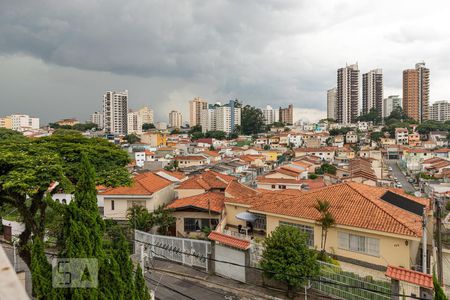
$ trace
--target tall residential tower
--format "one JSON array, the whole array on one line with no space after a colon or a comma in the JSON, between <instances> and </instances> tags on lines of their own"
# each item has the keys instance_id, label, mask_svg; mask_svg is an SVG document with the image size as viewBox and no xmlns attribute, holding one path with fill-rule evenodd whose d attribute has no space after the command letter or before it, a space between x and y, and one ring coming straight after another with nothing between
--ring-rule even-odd
<instances>
[{"instance_id":1,"label":"tall residential tower","mask_svg":"<svg viewBox=\"0 0 450 300\"><path fill-rule=\"evenodd\" d=\"M189 123L190 127L196 126L197 125L201 125L201 111L208 108L208 106L207 101L198 97L197 97L190 101L189 102Z\"/></svg>"},{"instance_id":2,"label":"tall residential tower","mask_svg":"<svg viewBox=\"0 0 450 300\"><path fill-rule=\"evenodd\" d=\"M375 108L377 111L380 118L382 116L383 102L383 75L381 69L374 69L362 75L362 106L362 113L365 114L369 113L371 109Z\"/></svg>"},{"instance_id":3,"label":"tall residential tower","mask_svg":"<svg viewBox=\"0 0 450 300\"><path fill-rule=\"evenodd\" d=\"M108 91L104 94L103 101L103 117L104 125L103 127L106 133L116 134L121 135L127 135L128 107L128 89L122 92Z\"/></svg>"},{"instance_id":4,"label":"tall residential tower","mask_svg":"<svg viewBox=\"0 0 450 300\"><path fill-rule=\"evenodd\" d=\"M403 71L403 112L409 117L417 121L422 122L429 119L429 83L430 70L425 67L425 63L417 63L414 69L408 69Z\"/></svg>"},{"instance_id":5,"label":"tall residential tower","mask_svg":"<svg viewBox=\"0 0 450 300\"><path fill-rule=\"evenodd\" d=\"M337 88L335 87L327 91L327 118L336 120L337 118Z\"/></svg>"},{"instance_id":6,"label":"tall residential tower","mask_svg":"<svg viewBox=\"0 0 450 300\"><path fill-rule=\"evenodd\" d=\"M359 70L357 64L353 64L337 70L337 119L338 123L346 124L355 123L358 116L359 83Z\"/></svg>"}]
</instances>

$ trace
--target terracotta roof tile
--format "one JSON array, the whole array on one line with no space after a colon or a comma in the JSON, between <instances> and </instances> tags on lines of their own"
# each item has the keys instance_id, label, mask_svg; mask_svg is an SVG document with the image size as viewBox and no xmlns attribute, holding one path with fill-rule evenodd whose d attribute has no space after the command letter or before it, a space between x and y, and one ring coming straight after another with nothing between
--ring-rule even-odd
<instances>
[{"instance_id":1,"label":"terracotta roof tile","mask_svg":"<svg viewBox=\"0 0 450 300\"><path fill-rule=\"evenodd\" d=\"M177 156L173 159L178 160L185 160L194 161L207 160L207 158L201 155L189 155L187 156Z\"/></svg>"},{"instance_id":2,"label":"terracotta roof tile","mask_svg":"<svg viewBox=\"0 0 450 300\"><path fill-rule=\"evenodd\" d=\"M101 193L101 195L151 195L156 192L170 185L171 181L167 180L151 172L147 172L138 175L133 178L133 183L129 186L124 186L108 189Z\"/></svg>"},{"instance_id":3,"label":"terracotta roof tile","mask_svg":"<svg viewBox=\"0 0 450 300\"><path fill-rule=\"evenodd\" d=\"M234 177L209 170L199 175L196 175L186 180L179 185L176 189L201 189L210 190L211 188L224 189L227 187L228 183L235 179Z\"/></svg>"},{"instance_id":4,"label":"terracotta roof tile","mask_svg":"<svg viewBox=\"0 0 450 300\"><path fill-rule=\"evenodd\" d=\"M389 265L385 274L386 276L396 280L402 281L414 284L422 287L429 288L433 288L433 280L431 275L399 267L395 267Z\"/></svg>"},{"instance_id":5,"label":"terracotta roof tile","mask_svg":"<svg viewBox=\"0 0 450 300\"><path fill-rule=\"evenodd\" d=\"M246 250L250 248L250 242L246 240L244 240L231 236L220 233L216 231L214 231L210 233L208 237L209 239L220 243L231 247L236 248L243 250Z\"/></svg>"},{"instance_id":6,"label":"terracotta roof tile","mask_svg":"<svg viewBox=\"0 0 450 300\"><path fill-rule=\"evenodd\" d=\"M209 192L202 194L179 199L175 200L170 204L169 203L168 208L175 209L175 210L188 207L195 207L200 208L206 210L210 209L210 210L218 213L222 212L224 205L224 199L225 197L223 193Z\"/></svg>"},{"instance_id":7,"label":"terracotta roof tile","mask_svg":"<svg viewBox=\"0 0 450 300\"><path fill-rule=\"evenodd\" d=\"M243 204L251 207L250 210L270 213L313 220L317 220L321 217L314 207L318 199L330 201L331 207L330 211L334 216L338 225L343 225L372 230L417 237L422 236L421 221L421 216L414 214L390 204L380 198L389 190L406 198L429 207L429 199L414 197L394 189L387 189L378 187L374 187L354 182L348 182L340 184L334 185L306 192L301 192L296 195L283 194L276 191L265 191L253 197L233 199L226 199L226 202Z\"/></svg>"}]
</instances>

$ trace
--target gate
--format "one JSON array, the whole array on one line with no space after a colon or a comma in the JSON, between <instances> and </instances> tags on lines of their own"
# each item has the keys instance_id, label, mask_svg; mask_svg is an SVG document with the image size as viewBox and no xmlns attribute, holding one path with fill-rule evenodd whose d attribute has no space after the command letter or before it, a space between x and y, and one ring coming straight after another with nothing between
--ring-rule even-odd
<instances>
[{"instance_id":1,"label":"gate","mask_svg":"<svg viewBox=\"0 0 450 300\"><path fill-rule=\"evenodd\" d=\"M238 250L225 246L215 243L215 270L216 274L239 281L246 283L245 282L245 275L246 271L244 265L245 267L245 251ZM232 264L224 263L218 261L224 261L234 263ZM233 264L243 265L239 266Z\"/></svg>"},{"instance_id":2,"label":"gate","mask_svg":"<svg viewBox=\"0 0 450 300\"><path fill-rule=\"evenodd\" d=\"M136 230L135 231L135 253L140 259L140 251L141 245L144 246L144 251L147 257L155 257L180 263L185 265L198 267L208 271L208 259L210 258L211 250L211 243L208 241L180 238L169 236L156 235Z\"/></svg>"}]
</instances>

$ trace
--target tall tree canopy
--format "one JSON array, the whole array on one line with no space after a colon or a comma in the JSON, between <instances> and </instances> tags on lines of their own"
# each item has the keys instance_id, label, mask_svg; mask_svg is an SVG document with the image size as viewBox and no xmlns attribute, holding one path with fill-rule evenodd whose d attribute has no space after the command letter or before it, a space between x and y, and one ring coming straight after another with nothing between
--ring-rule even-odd
<instances>
[{"instance_id":1,"label":"tall tree canopy","mask_svg":"<svg viewBox=\"0 0 450 300\"><path fill-rule=\"evenodd\" d=\"M317 275L319 271L319 266L316 257L316 252L308 248L306 235L293 226L282 225L277 227L264 242L265 248L262 257L261 266L264 271L265 276L286 283L288 287L288 296L292 296L294 290L307 282L307 278Z\"/></svg>"},{"instance_id":2,"label":"tall tree canopy","mask_svg":"<svg viewBox=\"0 0 450 300\"><path fill-rule=\"evenodd\" d=\"M128 184L132 181L125 167L129 160L127 153L111 143L102 139L91 139L84 137L78 132L70 130L58 130L53 136L35 139L20 137L13 131L1 130L0 134L5 138L0 139L0 204L6 203L16 208L25 226L24 232L20 235L19 252L21 256L27 264L31 265L31 252L28 244L33 235L42 238L45 228L48 203L45 196L50 193L49 188L54 182L59 182L57 189L62 189L70 194L78 181L79 171L81 160L81 153L85 153L97 174L96 183L115 186Z\"/></svg>"},{"instance_id":3,"label":"tall tree canopy","mask_svg":"<svg viewBox=\"0 0 450 300\"><path fill-rule=\"evenodd\" d=\"M241 127L242 133L246 135L250 135L259 133L264 132L266 127L265 122L264 116L261 109L248 105L246 105L242 107L241 116Z\"/></svg>"}]
</instances>

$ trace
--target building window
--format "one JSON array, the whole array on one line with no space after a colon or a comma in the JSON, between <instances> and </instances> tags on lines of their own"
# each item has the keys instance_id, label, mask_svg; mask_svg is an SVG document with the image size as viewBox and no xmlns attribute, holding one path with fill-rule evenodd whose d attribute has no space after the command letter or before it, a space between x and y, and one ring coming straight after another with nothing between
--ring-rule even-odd
<instances>
[{"instance_id":1,"label":"building window","mask_svg":"<svg viewBox=\"0 0 450 300\"><path fill-rule=\"evenodd\" d=\"M255 229L266 230L266 215L263 214L251 213L256 216L256 219L254 223L254 227Z\"/></svg>"},{"instance_id":2,"label":"building window","mask_svg":"<svg viewBox=\"0 0 450 300\"><path fill-rule=\"evenodd\" d=\"M274 189L276 188L276 185L272 185L271 188Z\"/></svg>"},{"instance_id":3,"label":"building window","mask_svg":"<svg viewBox=\"0 0 450 300\"><path fill-rule=\"evenodd\" d=\"M308 246L313 247L314 245L314 227L300 224L298 224L287 222L280 221L279 224L280 225L285 225L294 227L298 229L307 235L307 242Z\"/></svg>"},{"instance_id":4,"label":"building window","mask_svg":"<svg viewBox=\"0 0 450 300\"><path fill-rule=\"evenodd\" d=\"M115 209L115 205L114 200L111 200L111 210L114 210Z\"/></svg>"},{"instance_id":5,"label":"building window","mask_svg":"<svg viewBox=\"0 0 450 300\"><path fill-rule=\"evenodd\" d=\"M338 232L339 240L339 248L350 251L357 252L374 256L379 256L379 239L371 238L365 236L355 235L343 232Z\"/></svg>"},{"instance_id":6,"label":"building window","mask_svg":"<svg viewBox=\"0 0 450 300\"><path fill-rule=\"evenodd\" d=\"M184 231L187 232L200 231L204 228L209 226L209 219L197 218L184 218ZM217 219L211 219L211 230L215 230L215 229L218 224L219 220Z\"/></svg>"}]
</instances>

